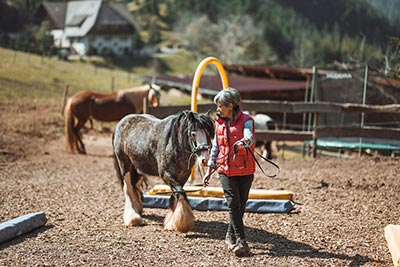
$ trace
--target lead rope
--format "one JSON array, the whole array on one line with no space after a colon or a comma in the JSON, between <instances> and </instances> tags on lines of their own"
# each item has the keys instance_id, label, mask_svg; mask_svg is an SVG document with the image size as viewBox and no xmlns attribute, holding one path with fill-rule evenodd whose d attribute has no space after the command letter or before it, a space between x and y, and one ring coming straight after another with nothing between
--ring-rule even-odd
<instances>
[{"instance_id":1,"label":"lead rope","mask_svg":"<svg viewBox=\"0 0 400 267\"><path fill-rule=\"evenodd\" d=\"M261 166L259 162L256 158L253 152L248 145L244 145L247 154L250 153L250 154L253 158L264 175L270 178L274 178L278 176L280 172L280 168L277 164L270 160L264 157L259 153L256 150L255 152L257 155L267 162L272 165L276 168L276 173L272 175L267 174ZM236 156L236 150L234 150L234 156Z\"/></svg>"},{"instance_id":2,"label":"lead rope","mask_svg":"<svg viewBox=\"0 0 400 267\"><path fill-rule=\"evenodd\" d=\"M277 169L276 173L274 175L270 175L266 173L253 153L248 145L244 145L247 154L250 153L250 154L253 158L264 175L270 178L274 178L278 176L280 172L280 168L277 164L270 160L264 157L259 153L256 150L255 152L257 155L272 165ZM202 191L205 187L206 186L202 186L201 188L193 190L185 190L186 193L197 192ZM217 171L217 169L223 164L219 164L210 172L209 176L210 176ZM229 155L229 152L218 159L222 159L226 158L225 159L224 163L227 159ZM156 192L156 194L170 194L174 192L172 192ZM235 148L234 150L234 157L235 159L236 155L237 150ZM194 153L193 152L188 152L192 153L191 158ZM190 158L189 161L190 163Z\"/></svg>"},{"instance_id":3,"label":"lead rope","mask_svg":"<svg viewBox=\"0 0 400 267\"><path fill-rule=\"evenodd\" d=\"M244 145L247 155L250 154L253 158L262 172L265 176L270 178L274 178L278 176L280 172L280 167L274 162L264 157L259 153L256 150L255 152L258 156L272 165L276 168L276 170L275 174L271 175L266 173L259 162L256 158L254 154L248 145ZM211 171L209 176L210 176L223 164L220 164L216 166L216 168ZM235 161L237 151L238 150L234 148L234 154L233 161ZM225 162L227 159L228 154L224 155L220 158L225 158Z\"/></svg>"}]
</instances>

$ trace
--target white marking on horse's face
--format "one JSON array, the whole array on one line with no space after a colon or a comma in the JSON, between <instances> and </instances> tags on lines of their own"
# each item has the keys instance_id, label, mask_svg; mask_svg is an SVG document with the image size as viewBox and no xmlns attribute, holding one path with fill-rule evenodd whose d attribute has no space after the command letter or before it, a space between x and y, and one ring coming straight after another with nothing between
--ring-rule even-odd
<instances>
[{"instance_id":1,"label":"white marking on horse's face","mask_svg":"<svg viewBox=\"0 0 400 267\"><path fill-rule=\"evenodd\" d=\"M205 146L209 145L207 141L208 141L206 132L204 130L200 129L199 129L196 131L192 132L192 136L195 138L197 147L201 146ZM206 166L209 159L210 158L209 149L205 150L203 150L198 153L198 162L204 166Z\"/></svg>"},{"instance_id":2,"label":"white marking on horse's face","mask_svg":"<svg viewBox=\"0 0 400 267\"><path fill-rule=\"evenodd\" d=\"M155 90L154 89L150 89L148 96L148 100L151 106L153 107L157 107L159 106L159 102L160 102L159 96Z\"/></svg>"}]
</instances>

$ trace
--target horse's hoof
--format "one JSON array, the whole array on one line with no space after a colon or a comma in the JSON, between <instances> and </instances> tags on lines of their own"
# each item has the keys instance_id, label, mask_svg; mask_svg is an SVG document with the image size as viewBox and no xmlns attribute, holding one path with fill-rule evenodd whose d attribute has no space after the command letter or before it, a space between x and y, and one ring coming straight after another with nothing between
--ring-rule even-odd
<instances>
[{"instance_id":1,"label":"horse's hoof","mask_svg":"<svg viewBox=\"0 0 400 267\"><path fill-rule=\"evenodd\" d=\"M125 226L140 226L144 224L144 221L142 217L138 215L137 216L131 215L133 216L128 216L124 218L124 222Z\"/></svg>"}]
</instances>

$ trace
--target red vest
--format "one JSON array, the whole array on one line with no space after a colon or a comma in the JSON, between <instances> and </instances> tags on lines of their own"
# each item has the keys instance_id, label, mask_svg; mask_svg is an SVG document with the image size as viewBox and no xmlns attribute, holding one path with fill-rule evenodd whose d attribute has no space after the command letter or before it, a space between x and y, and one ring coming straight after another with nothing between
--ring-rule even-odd
<instances>
[{"instance_id":1,"label":"red vest","mask_svg":"<svg viewBox=\"0 0 400 267\"><path fill-rule=\"evenodd\" d=\"M219 146L219 152L216 163L218 167L218 172L226 174L228 176L241 176L254 174L255 170L255 161L251 154L244 149L239 149L234 157L234 150L233 146L235 142L243 138L244 123L248 120L252 121L253 125L252 129L254 141L250 148L254 152L256 136L255 137L254 120L248 115L243 113L240 109L234 122L232 122L229 129L227 121L217 116L215 120L218 146Z\"/></svg>"}]
</instances>

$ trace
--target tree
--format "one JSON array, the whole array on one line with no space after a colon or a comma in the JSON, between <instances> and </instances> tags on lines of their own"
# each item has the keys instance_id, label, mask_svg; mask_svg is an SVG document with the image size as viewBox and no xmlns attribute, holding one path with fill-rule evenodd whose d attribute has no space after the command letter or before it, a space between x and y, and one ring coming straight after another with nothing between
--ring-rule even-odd
<instances>
[{"instance_id":1,"label":"tree","mask_svg":"<svg viewBox=\"0 0 400 267\"><path fill-rule=\"evenodd\" d=\"M393 77L400 78L400 37L390 37L390 42L384 56L384 72L385 76L389 76Z\"/></svg>"},{"instance_id":2,"label":"tree","mask_svg":"<svg viewBox=\"0 0 400 267\"><path fill-rule=\"evenodd\" d=\"M216 40L221 33L221 31L218 26L210 21L206 15L193 19L191 23L187 26L184 34L187 41L189 50L195 53L198 57L202 58L202 57L215 54L215 52L217 49L217 44Z\"/></svg>"},{"instance_id":3,"label":"tree","mask_svg":"<svg viewBox=\"0 0 400 267\"><path fill-rule=\"evenodd\" d=\"M221 19L214 23L210 21L206 15L193 20L186 28L185 35L191 51L195 51L199 57L203 57L213 55L217 57L225 63L229 64L241 62L244 63L265 63L271 56L271 51L268 45L263 42L261 37L261 33L254 25L252 19L248 16L233 16Z\"/></svg>"},{"instance_id":4,"label":"tree","mask_svg":"<svg viewBox=\"0 0 400 267\"><path fill-rule=\"evenodd\" d=\"M302 32L297 38L294 43L295 44L294 48L288 58L288 62L289 66L298 67L310 67L317 64L318 63L318 59L315 54L314 52L311 34L310 34L306 32Z\"/></svg>"},{"instance_id":5,"label":"tree","mask_svg":"<svg viewBox=\"0 0 400 267\"><path fill-rule=\"evenodd\" d=\"M132 35L132 48L135 50L139 50L143 48L144 47L144 43L141 39L138 33L136 33Z\"/></svg>"},{"instance_id":6,"label":"tree","mask_svg":"<svg viewBox=\"0 0 400 267\"><path fill-rule=\"evenodd\" d=\"M37 31L36 29L34 36L37 43L40 47L40 50L43 52L50 50L53 46L54 42L53 36L50 33L50 28L51 30L50 23L51 22L44 20L46 21L43 21L38 29Z\"/></svg>"},{"instance_id":7,"label":"tree","mask_svg":"<svg viewBox=\"0 0 400 267\"><path fill-rule=\"evenodd\" d=\"M146 42L150 45L155 45L160 43L161 41L161 32L159 27L157 23L158 22L152 21L149 27L149 31L148 42Z\"/></svg>"},{"instance_id":8,"label":"tree","mask_svg":"<svg viewBox=\"0 0 400 267\"><path fill-rule=\"evenodd\" d=\"M220 56L222 61L228 64L236 63L239 61L245 61L249 62L262 59L265 63L264 53L266 50L263 51L262 46L266 47L267 45L259 43L261 34L260 30L255 27L252 20L249 16L246 15L242 16L231 16L225 19L218 20L218 24L221 33L216 41L217 41L217 52ZM252 52L248 50L254 50Z\"/></svg>"}]
</instances>

